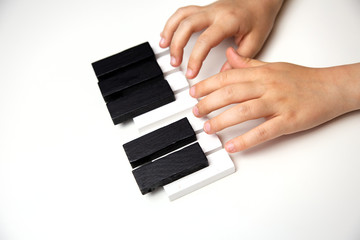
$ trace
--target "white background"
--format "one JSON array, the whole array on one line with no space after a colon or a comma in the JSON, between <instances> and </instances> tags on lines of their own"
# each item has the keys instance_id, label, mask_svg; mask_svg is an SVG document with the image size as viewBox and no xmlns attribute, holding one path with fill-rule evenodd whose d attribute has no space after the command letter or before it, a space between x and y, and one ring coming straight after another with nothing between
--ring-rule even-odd
<instances>
[{"instance_id":1,"label":"white background","mask_svg":"<svg viewBox=\"0 0 360 240\"><path fill-rule=\"evenodd\" d=\"M165 0L114 1L68 0L59 1L33 0L0 0L0 240L115 239L325 239L360 239L360 111L347 114L312 130L279 138L247 151L231 155L238 171L230 176L173 202L169 202L162 190L142 197L131 172L131 168L122 149L122 144L136 134L132 124L113 126L97 85L97 81L90 63L150 39L159 40L159 34L168 17L179 7L191 4L203 5L211 2L204 0L169 1ZM356 62L360 62L360 0L333 1L321 0L288 1L282 10L272 35L258 58L265 61L286 61L307 66L322 67ZM196 82L218 72L225 58L224 51L232 42L228 40L212 51ZM258 120L245 123L219 133L223 143L262 122ZM196 38L192 38L184 54L187 59Z\"/></svg>"}]
</instances>

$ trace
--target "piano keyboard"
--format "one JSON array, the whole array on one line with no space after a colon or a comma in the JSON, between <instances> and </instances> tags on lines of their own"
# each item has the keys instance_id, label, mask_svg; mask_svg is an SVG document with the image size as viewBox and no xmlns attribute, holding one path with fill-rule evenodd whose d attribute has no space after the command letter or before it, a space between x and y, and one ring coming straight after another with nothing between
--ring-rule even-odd
<instances>
[{"instance_id":1,"label":"piano keyboard","mask_svg":"<svg viewBox=\"0 0 360 240\"><path fill-rule=\"evenodd\" d=\"M130 163L133 168L133 173L142 195L150 192L159 187L163 187L170 200L174 200L226 176L235 171L234 164L225 150L216 134L208 135L203 130L204 122L208 119L194 117L191 110L193 106L197 104L197 100L188 95L189 83L180 69L171 66L169 50L160 48L157 44L152 44L147 42L93 63L92 65L99 81L98 84L114 124L118 124L132 119L142 136L124 144L123 147Z\"/></svg>"}]
</instances>

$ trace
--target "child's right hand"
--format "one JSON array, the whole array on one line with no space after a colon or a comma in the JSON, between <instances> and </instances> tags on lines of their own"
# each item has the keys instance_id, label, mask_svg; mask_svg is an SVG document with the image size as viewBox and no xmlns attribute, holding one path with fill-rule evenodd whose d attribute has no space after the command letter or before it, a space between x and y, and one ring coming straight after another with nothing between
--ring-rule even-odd
<instances>
[{"instance_id":1,"label":"child's right hand","mask_svg":"<svg viewBox=\"0 0 360 240\"><path fill-rule=\"evenodd\" d=\"M234 36L235 42L238 47L237 51L240 55L248 57L254 57L261 48L270 32L278 12L282 4L283 0L220 0L204 7L196 6L189 6L178 9L168 20L161 35L160 46L164 48L170 46L171 62L172 66L178 66L182 63L183 50L189 39L192 34L207 28L199 37L190 56L187 69L186 76L191 79L197 76L203 62L210 50L226 38ZM222 70L231 68L230 64L225 63Z\"/></svg>"}]
</instances>

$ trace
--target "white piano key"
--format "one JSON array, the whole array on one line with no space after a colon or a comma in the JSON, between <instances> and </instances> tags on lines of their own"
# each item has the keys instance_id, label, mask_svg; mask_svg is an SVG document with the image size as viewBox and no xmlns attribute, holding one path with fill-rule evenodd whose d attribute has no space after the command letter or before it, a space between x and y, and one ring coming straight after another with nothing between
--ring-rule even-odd
<instances>
[{"instance_id":1,"label":"white piano key","mask_svg":"<svg viewBox=\"0 0 360 240\"><path fill-rule=\"evenodd\" d=\"M165 54L167 55L161 56L158 58L157 57L157 61L164 74L166 74L168 72L172 71L176 69L178 70L181 69L177 67L173 67L170 63L170 54Z\"/></svg>"},{"instance_id":2,"label":"white piano key","mask_svg":"<svg viewBox=\"0 0 360 240\"><path fill-rule=\"evenodd\" d=\"M149 43L151 47L152 48L155 55L161 55L167 53L165 52L169 53L169 48L161 48L159 45L160 38L157 40L155 40L149 41Z\"/></svg>"},{"instance_id":3,"label":"white piano key","mask_svg":"<svg viewBox=\"0 0 360 240\"><path fill-rule=\"evenodd\" d=\"M168 82L173 92L176 93L183 90L188 88L189 86L189 84L186 78L182 72L181 71L177 71L177 72L172 73L165 76L165 78Z\"/></svg>"},{"instance_id":4,"label":"white piano key","mask_svg":"<svg viewBox=\"0 0 360 240\"><path fill-rule=\"evenodd\" d=\"M165 191L171 201L181 197L203 187L216 181L222 178L235 172L235 167L231 159L227 153L223 148L222 150L218 151L207 156L209 162L209 166L189 175L182 178L178 180L164 186Z\"/></svg>"},{"instance_id":5,"label":"white piano key","mask_svg":"<svg viewBox=\"0 0 360 240\"><path fill-rule=\"evenodd\" d=\"M141 131L148 126L153 124L164 119L168 118L177 113L182 112L186 110L191 108L197 104L197 100L189 96L189 95L188 91L182 91L175 95L175 101L153 110L133 118L136 127Z\"/></svg>"},{"instance_id":6,"label":"white piano key","mask_svg":"<svg viewBox=\"0 0 360 240\"><path fill-rule=\"evenodd\" d=\"M210 135L204 132L202 132L196 135L197 139L198 142L202 149L204 153L209 153L213 151L218 150L222 148L222 144L217 135L215 134L210 134Z\"/></svg>"},{"instance_id":7,"label":"white piano key","mask_svg":"<svg viewBox=\"0 0 360 240\"><path fill-rule=\"evenodd\" d=\"M144 134L148 133L164 126L172 123L181 119L185 117L188 118L189 122L193 129L197 134L203 130L204 123L209 119L205 117L199 118L198 118L194 116L191 109L187 109L187 110L180 112L159 121L143 127L139 129L138 128L139 133Z\"/></svg>"},{"instance_id":8,"label":"white piano key","mask_svg":"<svg viewBox=\"0 0 360 240\"><path fill-rule=\"evenodd\" d=\"M203 131L203 129L204 123L209 119L206 117L198 118L194 116L191 110L190 110L183 116L187 118L194 131L198 133L198 132Z\"/></svg>"}]
</instances>

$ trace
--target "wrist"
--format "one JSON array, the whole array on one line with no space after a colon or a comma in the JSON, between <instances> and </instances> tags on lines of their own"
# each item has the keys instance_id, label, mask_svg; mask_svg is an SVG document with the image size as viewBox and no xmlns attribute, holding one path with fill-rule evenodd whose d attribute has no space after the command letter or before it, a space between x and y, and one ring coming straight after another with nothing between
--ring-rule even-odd
<instances>
[{"instance_id":1,"label":"wrist","mask_svg":"<svg viewBox=\"0 0 360 240\"><path fill-rule=\"evenodd\" d=\"M283 4L284 0L264 0L265 5L272 8L276 11L278 12Z\"/></svg>"},{"instance_id":2,"label":"wrist","mask_svg":"<svg viewBox=\"0 0 360 240\"><path fill-rule=\"evenodd\" d=\"M342 109L343 113L344 113L360 109L360 63L356 63L358 64L353 64L338 66L328 68L320 69L323 73L321 74L324 81L330 81L334 87L334 91L336 92L336 96L338 99L338 103L342 105Z\"/></svg>"}]
</instances>

